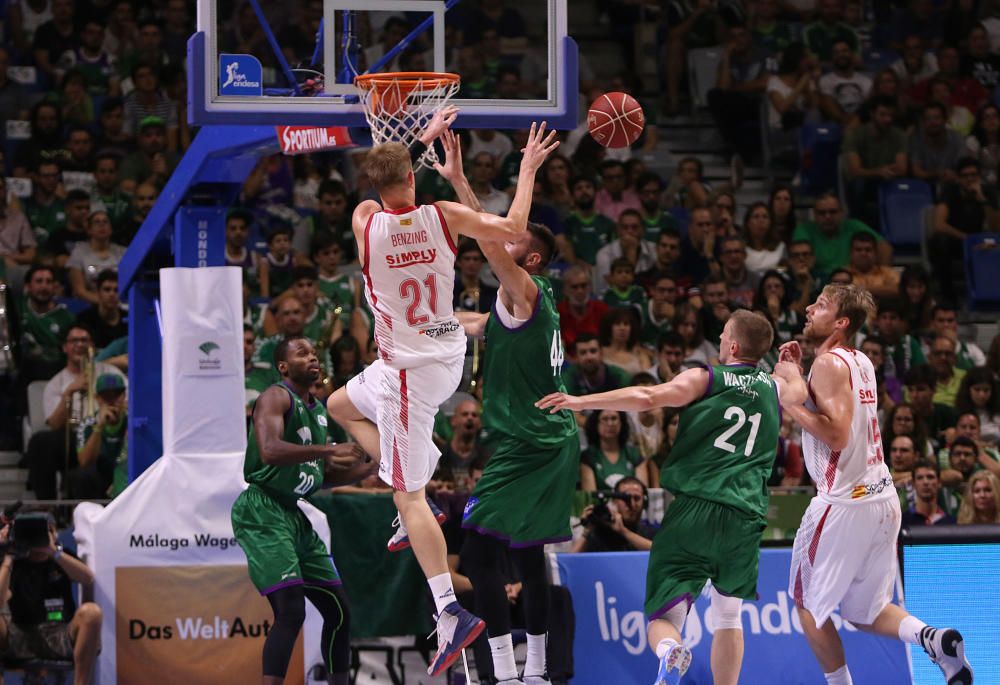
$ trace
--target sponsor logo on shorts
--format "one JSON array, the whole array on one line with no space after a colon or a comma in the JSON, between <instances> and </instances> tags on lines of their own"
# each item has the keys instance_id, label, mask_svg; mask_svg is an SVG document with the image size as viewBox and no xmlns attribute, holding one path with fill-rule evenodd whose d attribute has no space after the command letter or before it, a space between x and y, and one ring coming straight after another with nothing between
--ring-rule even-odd
<instances>
[{"instance_id":1,"label":"sponsor logo on shorts","mask_svg":"<svg viewBox=\"0 0 1000 685\"><path fill-rule=\"evenodd\" d=\"M478 502L478 498L474 497L470 497L465 506L463 513L463 520L469 517L473 509Z\"/></svg>"},{"instance_id":2,"label":"sponsor logo on shorts","mask_svg":"<svg viewBox=\"0 0 1000 685\"><path fill-rule=\"evenodd\" d=\"M454 332L460 330L461 326L457 321L451 321L429 328L421 330L419 334L428 336L430 338L434 339Z\"/></svg>"},{"instance_id":3,"label":"sponsor logo on shorts","mask_svg":"<svg viewBox=\"0 0 1000 685\"><path fill-rule=\"evenodd\" d=\"M878 494L884 491L885 489L893 486L892 478L888 476L874 483L862 484L856 485L852 490L851 499L860 499L872 495Z\"/></svg>"}]
</instances>

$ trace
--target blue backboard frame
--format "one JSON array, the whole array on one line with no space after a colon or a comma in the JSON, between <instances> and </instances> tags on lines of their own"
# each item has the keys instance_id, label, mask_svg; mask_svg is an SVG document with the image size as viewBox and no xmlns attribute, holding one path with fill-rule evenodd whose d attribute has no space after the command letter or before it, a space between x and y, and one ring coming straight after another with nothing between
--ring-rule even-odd
<instances>
[{"instance_id":1,"label":"blue backboard frame","mask_svg":"<svg viewBox=\"0 0 1000 685\"><path fill-rule=\"evenodd\" d=\"M283 96L249 97L225 97L218 94L218 50L213 32L215 26L214 3L202 1L199 5L198 30L188 41L188 118L191 125L286 125L367 127L361 105L351 101L351 88L329 83L330 94L310 97ZM544 119L554 128L568 130L578 126L578 51L575 41L567 35L566 0L544 0L549 3L549 54L550 74L557 73L550 81L548 98L543 100L462 100L457 102L461 109L455 128L527 128L532 122ZM344 57L336 54L336 46L332 31L326 31L322 40L325 55L324 64L329 81ZM331 17L335 8L371 5L413 5L412 0L365 2L361 0L325 0L326 17ZM444 8L444 2L425 2L428 14L434 15L436 30ZM440 50L435 49L435 68L442 71Z\"/></svg>"}]
</instances>

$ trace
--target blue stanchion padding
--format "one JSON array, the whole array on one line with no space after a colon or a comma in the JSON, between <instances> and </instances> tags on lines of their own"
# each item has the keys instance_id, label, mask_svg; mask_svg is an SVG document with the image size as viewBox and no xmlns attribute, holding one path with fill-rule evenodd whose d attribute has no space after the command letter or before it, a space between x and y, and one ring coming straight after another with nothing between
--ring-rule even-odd
<instances>
[{"instance_id":1,"label":"blue stanchion padding","mask_svg":"<svg viewBox=\"0 0 1000 685\"><path fill-rule=\"evenodd\" d=\"M652 683L656 673L656 660L647 643L643 604L648 553L562 554L556 556L560 583L570 589L576 614L576 631L574 647L575 670L574 685L605 685L609 683ZM791 555L790 549L762 550L758 588L759 601L745 602L742 613L745 645L745 656L739 684L825 685L825 679L805 639L787 588ZM858 632L850 625L840 628L854 682L884 685L910 685L908 654L901 643ZM714 623L707 596L701 596L688 616L683 637L694 653L691 669L682 681L683 685L711 685L710 650ZM837 614L833 619L839 628L843 624Z\"/></svg>"}]
</instances>

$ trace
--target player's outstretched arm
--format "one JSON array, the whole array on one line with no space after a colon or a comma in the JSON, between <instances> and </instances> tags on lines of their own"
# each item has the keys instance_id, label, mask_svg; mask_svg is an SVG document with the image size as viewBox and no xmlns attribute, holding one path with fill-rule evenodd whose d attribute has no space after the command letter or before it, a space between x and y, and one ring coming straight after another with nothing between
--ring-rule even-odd
<instances>
[{"instance_id":1,"label":"player's outstretched arm","mask_svg":"<svg viewBox=\"0 0 1000 685\"><path fill-rule=\"evenodd\" d=\"M525 147L514 199L506 217L501 217L486 213L480 213L454 202L436 202L453 234L464 235L483 240L506 241L512 239L526 230L536 172L550 153L558 147L559 142L555 140L555 131L550 132L548 136L544 135L546 125L544 121L540 126L532 125L528 141Z\"/></svg>"},{"instance_id":2,"label":"player's outstretched arm","mask_svg":"<svg viewBox=\"0 0 1000 685\"><path fill-rule=\"evenodd\" d=\"M283 466L304 463L320 458L324 458L332 454L332 446L314 445L297 445L283 440L285 414L291 407L291 400L286 391L276 386L272 386L264 391L258 398L253 411L253 424L261 459L265 464L273 466Z\"/></svg>"},{"instance_id":3,"label":"player's outstretched arm","mask_svg":"<svg viewBox=\"0 0 1000 685\"><path fill-rule=\"evenodd\" d=\"M488 313L468 312L455 312L455 316L464 329L466 334L470 337L475 338L480 338L484 337L486 324L490 315Z\"/></svg>"},{"instance_id":4,"label":"player's outstretched arm","mask_svg":"<svg viewBox=\"0 0 1000 685\"><path fill-rule=\"evenodd\" d=\"M561 393L552 393L536 402L535 406L541 409L549 408L551 413L564 409L569 409L577 412L594 409L604 409L626 411L646 411L660 407L683 407L704 396L709 380L708 370L703 368L685 370L669 382L654 386L635 386L579 397Z\"/></svg>"},{"instance_id":5,"label":"player's outstretched arm","mask_svg":"<svg viewBox=\"0 0 1000 685\"><path fill-rule=\"evenodd\" d=\"M787 413L806 430L826 444L832 450L840 450L846 447L849 439L854 407L850 375L850 369L836 354L826 353L817 358L812 365L811 382L812 395L817 407L815 412L800 404L786 407Z\"/></svg>"},{"instance_id":6,"label":"player's outstretched arm","mask_svg":"<svg viewBox=\"0 0 1000 685\"><path fill-rule=\"evenodd\" d=\"M488 240L480 240L479 245L501 284L506 305L520 310L533 308L537 294L537 287L527 272L516 264L502 243ZM482 212L482 207L464 173L462 161L461 146L458 136L451 131L447 131L440 135L445 154L445 163L435 165L435 169L452 185L461 203L474 211ZM529 192L529 210L531 192Z\"/></svg>"}]
</instances>

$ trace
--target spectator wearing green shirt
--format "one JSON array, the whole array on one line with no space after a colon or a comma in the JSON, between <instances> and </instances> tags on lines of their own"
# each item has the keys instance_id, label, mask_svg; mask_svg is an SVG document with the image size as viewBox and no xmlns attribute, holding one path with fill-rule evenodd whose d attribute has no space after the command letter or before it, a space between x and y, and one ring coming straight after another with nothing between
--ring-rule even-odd
<instances>
[{"instance_id":1,"label":"spectator wearing green shirt","mask_svg":"<svg viewBox=\"0 0 1000 685\"><path fill-rule=\"evenodd\" d=\"M629 377L626 373L617 367L611 366L604 362L602 349L597 335L587 332L581 332L576 337L574 348L576 363L571 365L561 374L567 389L567 393L576 396L587 395L617 389L628 385ZM576 413L578 424L582 427L586 420L586 413Z\"/></svg>"},{"instance_id":2,"label":"spectator wearing green shirt","mask_svg":"<svg viewBox=\"0 0 1000 685\"><path fill-rule=\"evenodd\" d=\"M109 215L115 236L121 235L126 228L132 208L132 197L119 189L119 157L110 153L103 153L97 157L94 170L94 174L96 186L91 195L92 206L96 209L102 209Z\"/></svg>"},{"instance_id":3,"label":"spectator wearing green shirt","mask_svg":"<svg viewBox=\"0 0 1000 685\"><path fill-rule=\"evenodd\" d=\"M886 377L903 380L912 367L926 363L926 359L919 340L916 336L907 333L901 302L894 298L885 298L878 301L878 310L876 325L878 332L884 343L885 360L883 369Z\"/></svg>"},{"instance_id":4,"label":"spectator wearing green shirt","mask_svg":"<svg viewBox=\"0 0 1000 685\"><path fill-rule=\"evenodd\" d=\"M612 262L610 272L608 276L608 288L601 299L611 307L634 307L637 313L642 311L647 301L647 297L644 289L635 284L635 268L631 261L624 257L619 257Z\"/></svg>"},{"instance_id":5,"label":"spectator wearing green shirt","mask_svg":"<svg viewBox=\"0 0 1000 685\"><path fill-rule=\"evenodd\" d=\"M935 397L937 381L937 374L927 363L915 366L908 371L905 377L905 395L917 419L921 420L927 428L928 437L938 445L943 444L945 431L954 427L957 419L956 411L950 406L936 402Z\"/></svg>"},{"instance_id":6,"label":"spectator wearing green shirt","mask_svg":"<svg viewBox=\"0 0 1000 685\"><path fill-rule=\"evenodd\" d=\"M892 258L892 248L880 235L867 225L855 219L845 218L839 199L833 193L826 193L818 196L814 206L814 221L805 222L796 227L793 237L795 241L806 241L811 245L816 256L816 269L822 277L829 276L835 269L847 267L850 261L850 251L851 237L858 232L868 232L877 238L878 264L890 265Z\"/></svg>"},{"instance_id":7,"label":"spectator wearing green shirt","mask_svg":"<svg viewBox=\"0 0 1000 685\"><path fill-rule=\"evenodd\" d=\"M49 266L35 265L26 274L24 284L24 299L19 310L19 322L20 378L25 385L33 380L48 380L65 365L65 356L63 352L63 340L76 317L64 306L55 301L56 282L54 270Z\"/></svg>"},{"instance_id":8,"label":"spectator wearing green shirt","mask_svg":"<svg viewBox=\"0 0 1000 685\"><path fill-rule=\"evenodd\" d=\"M103 498L108 496L122 452L126 450L127 411L125 382L121 375L107 373L99 375L95 382L96 399L98 410L93 425L88 425L84 430L83 444L77 451L78 468L67 475L68 493L71 498Z\"/></svg>"},{"instance_id":9,"label":"spectator wearing green shirt","mask_svg":"<svg viewBox=\"0 0 1000 685\"><path fill-rule=\"evenodd\" d=\"M656 242L663 231L677 231L676 222L672 216L661 208L660 199L665 187L662 179L655 173L649 172L641 175L636 182L636 187L640 202L639 211L641 215L645 231L643 239L652 242Z\"/></svg>"},{"instance_id":10,"label":"spectator wearing green shirt","mask_svg":"<svg viewBox=\"0 0 1000 685\"><path fill-rule=\"evenodd\" d=\"M586 423L588 446L581 455L580 476L581 490L588 492L600 490L613 490L618 481L626 477L636 478L644 485L648 485L648 470L646 462L635 447L628 443L630 430L625 412L610 410L601 410L592 412Z\"/></svg>"},{"instance_id":11,"label":"spectator wearing green shirt","mask_svg":"<svg viewBox=\"0 0 1000 685\"><path fill-rule=\"evenodd\" d=\"M861 41L854 29L843 21L843 0L821 0L818 20L807 25L803 32L803 41L810 52L825 64L831 63L833 44L838 41L845 41L850 47L852 52L860 56Z\"/></svg>"},{"instance_id":12,"label":"spectator wearing green shirt","mask_svg":"<svg viewBox=\"0 0 1000 685\"><path fill-rule=\"evenodd\" d=\"M789 45L797 40L796 32L791 22L779 20L781 9L778 0L758 0L756 10L751 19L751 27L752 39L754 47L770 55L778 55Z\"/></svg>"},{"instance_id":13,"label":"spectator wearing green shirt","mask_svg":"<svg viewBox=\"0 0 1000 685\"><path fill-rule=\"evenodd\" d=\"M942 334L957 341L956 360L956 368L966 370L986 364L986 355L976 343L969 340L963 340L958 329L958 319L956 307L952 304L941 303L936 305L931 309L930 334L927 344L926 352L934 338Z\"/></svg>"},{"instance_id":14,"label":"spectator wearing green shirt","mask_svg":"<svg viewBox=\"0 0 1000 685\"><path fill-rule=\"evenodd\" d=\"M905 133L895 125L896 101L888 96L877 96L871 100L871 119L866 123L848 130L842 148L847 167L848 187L848 204L852 214L861 218L871 225L877 225L878 213L877 199L879 186L884 182L904 176L907 171L907 141Z\"/></svg>"},{"instance_id":15,"label":"spectator wearing green shirt","mask_svg":"<svg viewBox=\"0 0 1000 685\"><path fill-rule=\"evenodd\" d=\"M63 201L57 197L56 193L61 180L61 170L57 161L49 159L41 159L31 173L32 194L24 203L24 210L39 245L44 245L52 234L64 226L66 222L66 213Z\"/></svg>"},{"instance_id":16,"label":"spectator wearing green shirt","mask_svg":"<svg viewBox=\"0 0 1000 685\"><path fill-rule=\"evenodd\" d=\"M569 215L564 222L564 232L555 236L557 245L564 261L592 267L596 262L597 252L611 241L615 226L614 220L595 211L596 186L593 180L583 175L573 178L570 184L573 205Z\"/></svg>"},{"instance_id":17,"label":"spectator wearing green shirt","mask_svg":"<svg viewBox=\"0 0 1000 685\"><path fill-rule=\"evenodd\" d=\"M256 400L263 391L281 379L273 368L260 368L254 365L254 356L256 341L254 330L252 326L244 323L243 336L243 346L245 370L246 415L250 417Z\"/></svg>"},{"instance_id":18,"label":"spectator wearing green shirt","mask_svg":"<svg viewBox=\"0 0 1000 685\"><path fill-rule=\"evenodd\" d=\"M941 404L954 408L958 390L967 371L959 369L955 366L957 358L957 340L945 335L937 335L930 346L929 355L929 362L936 376L936 383L933 401L937 404Z\"/></svg>"},{"instance_id":19,"label":"spectator wearing green shirt","mask_svg":"<svg viewBox=\"0 0 1000 685\"><path fill-rule=\"evenodd\" d=\"M650 290L651 294L649 301L643 309L642 326L640 337L641 342L651 348L655 348L664 334L672 330L672 324L678 293L676 282L673 277L665 274L656 278Z\"/></svg>"}]
</instances>

